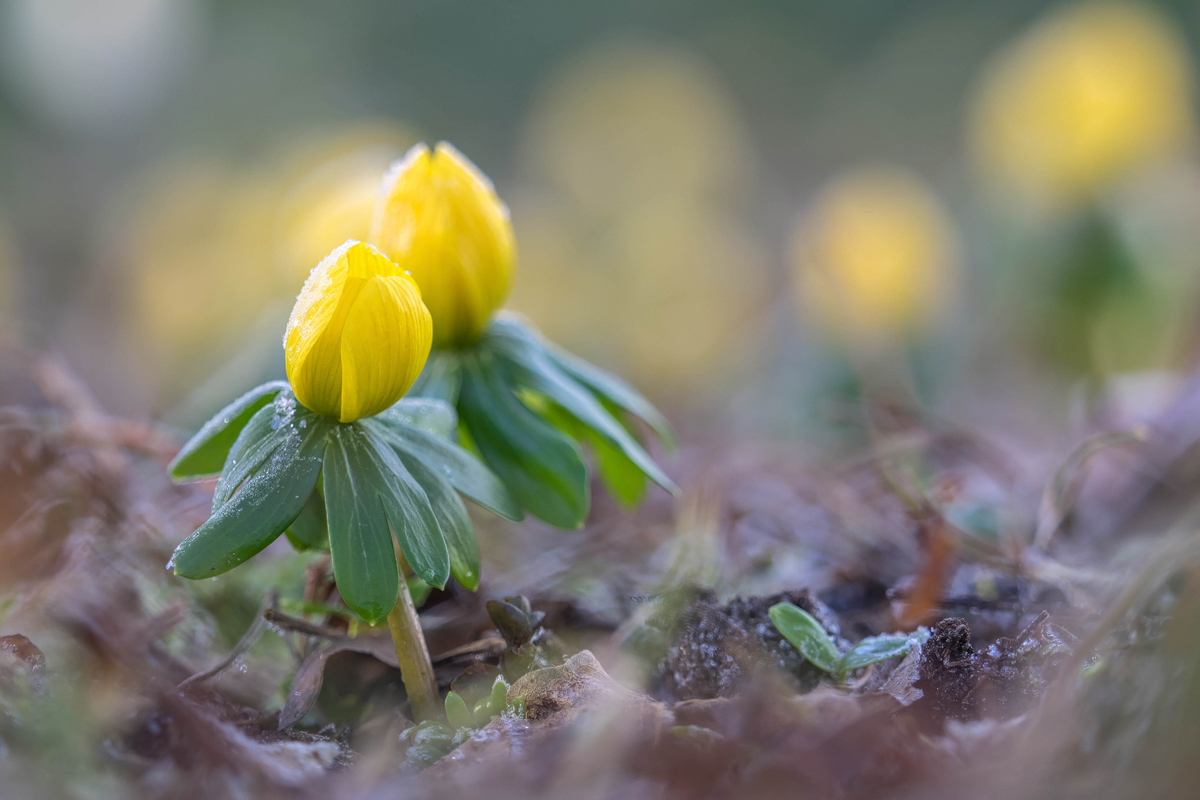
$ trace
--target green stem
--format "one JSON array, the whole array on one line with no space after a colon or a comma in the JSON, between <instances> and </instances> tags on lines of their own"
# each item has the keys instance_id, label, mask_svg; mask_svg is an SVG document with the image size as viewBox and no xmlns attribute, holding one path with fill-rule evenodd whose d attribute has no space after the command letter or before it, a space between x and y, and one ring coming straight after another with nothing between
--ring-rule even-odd
<instances>
[{"instance_id":1,"label":"green stem","mask_svg":"<svg viewBox=\"0 0 1200 800\"><path fill-rule=\"evenodd\" d=\"M440 698L429 653L416 609L412 601L401 566L399 596L396 605L387 617L388 626L394 645L403 681L416 721L430 719L440 716L441 709Z\"/></svg>"}]
</instances>

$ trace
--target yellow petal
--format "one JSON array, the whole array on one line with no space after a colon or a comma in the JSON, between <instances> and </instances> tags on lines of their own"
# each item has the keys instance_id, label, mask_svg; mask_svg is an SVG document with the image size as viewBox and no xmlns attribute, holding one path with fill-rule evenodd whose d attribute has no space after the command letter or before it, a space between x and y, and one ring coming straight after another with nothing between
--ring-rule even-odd
<instances>
[{"instance_id":1,"label":"yellow petal","mask_svg":"<svg viewBox=\"0 0 1200 800\"><path fill-rule=\"evenodd\" d=\"M326 334L342 306L342 317L350 305L342 303L349 275L347 253L354 243L349 241L335 250L313 269L300 292L289 319L284 340L286 371L298 401L317 413L331 415L340 413L340 351L331 349Z\"/></svg>"},{"instance_id":2,"label":"yellow petal","mask_svg":"<svg viewBox=\"0 0 1200 800\"><path fill-rule=\"evenodd\" d=\"M415 283L405 275L375 277L369 280L359 293L345 323L341 340L341 365L342 387L340 421L345 422L379 413L396 403L412 385L423 368L431 346L432 322Z\"/></svg>"},{"instance_id":3,"label":"yellow petal","mask_svg":"<svg viewBox=\"0 0 1200 800\"><path fill-rule=\"evenodd\" d=\"M343 408L343 334L357 300L364 288L376 277L403 277L398 267L373 247L351 240L334 251L312 271L294 306L285 337L285 353L288 378L300 403L317 413L342 419L346 417ZM421 304L418 294L415 303Z\"/></svg>"},{"instance_id":4,"label":"yellow petal","mask_svg":"<svg viewBox=\"0 0 1200 800\"><path fill-rule=\"evenodd\" d=\"M417 145L388 172L373 217L370 239L413 276L432 315L435 341L440 345L463 345L474 340L510 291L514 272L515 251L510 216L487 177L454 148L443 141L431 155L427 145Z\"/></svg>"}]
</instances>

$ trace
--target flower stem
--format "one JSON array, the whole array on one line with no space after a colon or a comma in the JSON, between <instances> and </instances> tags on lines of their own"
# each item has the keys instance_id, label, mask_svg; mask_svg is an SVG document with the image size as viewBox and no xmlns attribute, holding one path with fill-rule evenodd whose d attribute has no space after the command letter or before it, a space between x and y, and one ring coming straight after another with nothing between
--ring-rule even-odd
<instances>
[{"instance_id":1,"label":"flower stem","mask_svg":"<svg viewBox=\"0 0 1200 800\"><path fill-rule=\"evenodd\" d=\"M389 614L387 620L400 668L402 678L416 721L434 718L440 715L440 698L427 645L420 624L418 615L407 587L402 566L400 572L400 589L397 604Z\"/></svg>"}]
</instances>

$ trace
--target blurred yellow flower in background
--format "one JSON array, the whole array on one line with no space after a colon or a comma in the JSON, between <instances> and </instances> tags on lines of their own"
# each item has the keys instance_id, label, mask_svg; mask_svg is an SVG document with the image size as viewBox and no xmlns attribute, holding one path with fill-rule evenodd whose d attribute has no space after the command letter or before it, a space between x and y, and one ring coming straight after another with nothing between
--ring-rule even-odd
<instances>
[{"instance_id":1,"label":"blurred yellow flower in background","mask_svg":"<svg viewBox=\"0 0 1200 800\"><path fill-rule=\"evenodd\" d=\"M192 379L211 369L259 317L275 295L276 280L271 245L274 188L269 175L261 171L240 174L217 162L189 161L168 166L152 177L132 214L124 220L119 232L121 261L133 289L127 296L131 313L124 317L129 337L147 352L160 383L169 386L187 370L196 370Z\"/></svg>"},{"instance_id":2,"label":"blurred yellow flower in background","mask_svg":"<svg viewBox=\"0 0 1200 800\"><path fill-rule=\"evenodd\" d=\"M369 240L408 271L420 287L434 321L434 341L440 346L460 346L473 342L511 291L514 275L516 251L509 212L486 175L447 142L439 142L432 153L424 143L416 146L386 174L371 224Z\"/></svg>"},{"instance_id":3,"label":"blurred yellow flower in background","mask_svg":"<svg viewBox=\"0 0 1200 800\"><path fill-rule=\"evenodd\" d=\"M560 190L585 213L598 216L621 211L631 202L670 193L697 199L725 198L744 190L753 176L748 139L741 116L721 84L704 66L686 53L649 44L609 44L582 56L548 86L531 121L526 148L528 164L535 176Z\"/></svg>"},{"instance_id":4,"label":"blurred yellow flower in background","mask_svg":"<svg viewBox=\"0 0 1200 800\"><path fill-rule=\"evenodd\" d=\"M1000 55L986 73L973 110L973 147L982 172L1002 186L1049 208L1086 203L1136 171L1179 152L1191 139L1193 131L1191 64L1184 43L1165 19L1145 5L1103 2L1077 5L1050 17Z\"/></svg>"},{"instance_id":5,"label":"blurred yellow flower in background","mask_svg":"<svg viewBox=\"0 0 1200 800\"><path fill-rule=\"evenodd\" d=\"M312 411L347 422L379 413L397 402L411 386L423 368L431 348L432 323L415 281L375 248L353 240L336 249L312 270L300 293L288 322L284 343L287 374L297 400Z\"/></svg>"},{"instance_id":6,"label":"blurred yellow flower in background","mask_svg":"<svg viewBox=\"0 0 1200 800\"><path fill-rule=\"evenodd\" d=\"M609 362L655 393L689 399L723 385L721 378L743 367L759 331L758 322L767 303L768 267L764 246L748 221L743 201L752 191L756 176L750 144L741 116L724 87L703 64L686 52L645 44L606 44L568 64L544 90L535 106L522 149L524 171L534 179L527 191L512 198L522 261L522 279L515 288L512 306L534 318L551 339Z\"/></svg>"},{"instance_id":7,"label":"blurred yellow flower in background","mask_svg":"<svg viewBox=\"0 0 1200 800\"><path fill-rule=\"evenodd\" d=\"M281 176L283 191L275 229L276 251L281 280L288 286L304 276L333 249L349 239L367 241L382 176L391 164L417 141L417 135L404 126L376 121L351 127L332 136L321 137L290 155Z\"/></svg>"},{"instance_id":8,"label":"blurred yellow flower in background","mask_svg":"<svg viewBox=\"0 0 1200 800\"><path fill-rule=\"evenodd\" d=\"M366 122L290 144L276 160L250 169L214 159L180 158L143 179L131 192L132 200L112 233L129 285L126 333L148 359L154 382L169 396L177 396L228 363L229 353L245 350L246 339L256 329L281 328L297 286L330 251L348 239L366 239L381 176L389 163L408 148L415 137L400 125ZM244 383L264 379L263 373L235 379Z\"/></svg>"},{"instance_id":9,"label":"blurred yellow flower in background","mask_svg":"<svg viewBox=\"0 0 1200 800\"><path fill-rule=\"evenodd\" d=\"M958 240L943 207L925 184L911 172L883 167L858 169L834 179L821 190L810 209L797 221L791 249L800 299L819 324L857 346L875 347L926 330L951 296L957 276Z\"/></svg>"}]
</instances>

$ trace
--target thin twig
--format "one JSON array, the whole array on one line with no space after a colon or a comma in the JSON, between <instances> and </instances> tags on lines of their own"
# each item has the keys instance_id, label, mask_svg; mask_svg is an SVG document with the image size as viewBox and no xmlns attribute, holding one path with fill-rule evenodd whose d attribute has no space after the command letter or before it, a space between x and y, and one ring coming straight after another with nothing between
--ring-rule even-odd
<instances>
[{"instance_id":1,"label":"thin twig","mask_svg":"<svg viewBox=\"0 0 1200 800\"><path fill-rule=\"evenodd\" d=\"M254 621L227 656L218 664L207 670L195 674L185 679L176 686L176 690L182 690L215 677L225 671L252 647L260 637L267 622L267 615L277 601L279 592L272 590L265 595Z\"/></svg>"},{"instance_id":2,"label":"thin twig","mask_svg":"<svg viewBox=\"0 0 1200 800\"><path fill-rule=\"evenodd\" d=\"M272 607L263 611L261 616L267 622L282 628L306 635L332 639L341 638L346 638L346 631L330 627L318 625L305 620L287 615Z\"/></svg>"}]
</instances>

